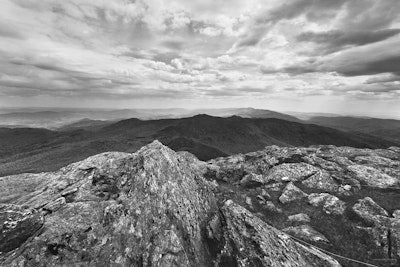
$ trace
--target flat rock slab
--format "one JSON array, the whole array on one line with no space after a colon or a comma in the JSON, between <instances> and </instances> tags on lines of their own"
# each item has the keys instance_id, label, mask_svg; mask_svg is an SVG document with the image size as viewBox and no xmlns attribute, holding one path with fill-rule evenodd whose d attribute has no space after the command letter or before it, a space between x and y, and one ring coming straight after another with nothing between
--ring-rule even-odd
<instances>
[{"instance_id":1,"label":"flat rock slab","mask_svg":"<svg viewBox=\"0 0 400 267\"><path fill-rule=\"evenodd\" d=\"M363 182L369 186L381 188L393 187L399 184L399 180L374 168L370 166L360 165L352 165L347 167L355 176L355 178L361 182Z\"/></svg>"},{"instance_id":2,"label":"flat rock slab","mask_svg":"<svg viewBox=\"0 0 400 267\"><path fill-rule=\"evenodd\" d=\"M268 173L266 180L269 181L284 182L291 181L293 182L300 181L316 173L319 169L309 164L305 163L284 163L279 165L272 168Z\"/></svg>"}]
</instances>

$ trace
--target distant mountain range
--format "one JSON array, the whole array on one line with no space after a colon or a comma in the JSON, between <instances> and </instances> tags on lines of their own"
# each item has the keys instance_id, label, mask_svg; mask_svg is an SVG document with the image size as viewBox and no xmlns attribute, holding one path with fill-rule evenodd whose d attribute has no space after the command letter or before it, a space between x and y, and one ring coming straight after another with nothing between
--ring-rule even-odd
<instances>
[{"instance_id":1,"label":"distant mountain range","mask_svg":"<svg viewBox=\"0 0 400 267\"><path fill-rule=\"evenodd\" d=\"M331 117L315 116L306 121L307 122L312 123L345 131L359 132L368 134L394 141L400 142L400 120L388 119L367 118L353 117Z\"/></svg>"},{"instance_id":2,"label":"distant mountain range","mask_svg":"<svg viewBox=\"0 0 400 267\"><path fill-rule=\"evenodd\" d=\"M364 133L386 139L398 142L400 134L400 120L350 116L340 116L336 114L321 113L289 112L285 113L262 109L245 108L203 109L190 110L177 108L169 109L121 109L117 110L111 109L53 109L49 110L33 109L25 108L27 109L0 109L0 127L15 128L22 128L27 127L66 131L79 129L94 130L121 120L132 118L144 120L173 119L191 117L200 114L205 114L218 117L224 117L239 116L245 118L273 118L302 123L319 125L333 128L344 131Z\"/></svg>"},{"instance_id":3,"label":"distant mountain range","mask_svg":"<svg viewBox=\"0 0 400 267\"><path fill-rule=\"evenodd\" d=\"M80 160L92 155L107 151L114 151L133 152L156 138L176 151L185 150L191 152L201 159L206 160L217 157L259 150L268 145L289 146L305 146L321 144L367 148L384 148L400 144L396 141L383 139L375 136L358 132L347 132L318 125L295 121L281 119L273 118L245 118L238 116L233 116L225 118L206 115L202 114L187 118L173 119L142 120L134 118L116 122L85 119L62 127L57 130L24 128L0 129L0 175L27 172L52 171L72 162ZM273 112L265 111L264 116L285 116Z\"/></svg>"},{"instance_id":4,"label":"distant mountain range","mask_svg":"<svg viewBox=\"0 0 400 267\"><path fill-rule=\"evenodd\" d=\"M65 109L43 110L13 110L0 110L0 127L7 127L11 128L22 127L28 127L54 129L61 128L72 124L79 123L83 120L87 122L90 120L106 120L114 121L132 118L136 118L144 120L150 120L176 118L191 117L200 114L207 114L212 116L225 117L229 117L235 115L248 118L275 118L292 121L302 121L293 116L269 110L246 108L228 108L226 109L199 109L195 110L177 109L122 109L118 110L96 109Z\"/></svg>"}]
</instances>

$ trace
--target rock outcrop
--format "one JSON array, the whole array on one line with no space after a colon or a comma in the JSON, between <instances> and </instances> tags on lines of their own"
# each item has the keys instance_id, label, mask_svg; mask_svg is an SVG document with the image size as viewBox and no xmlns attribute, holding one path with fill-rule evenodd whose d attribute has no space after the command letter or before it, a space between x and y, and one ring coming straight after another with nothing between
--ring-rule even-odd
<instances>
[{"instance_id":1,"label":"rock outcrop","mask_svg":"<svg viewBox=\"0 0 400 267\"><path fill-rule=\"evenodd\" d=\"M219 187L225 200L228 196L247 208L246 200L249 196L253 201L251 211L265 221L279 229L307 225L316 231L323 234L330 243L318 242L319 246L340 255L376 265L375 259L400 262L400 224L399 220L400 200L399 186L400 178L400 148L393 147L388 149L362 149L347 147L337 147L328 145L306 147L284 147L270 146L260 151L217 159L209 161L210 166L223 170L226 185ZM393 215L375 214L363 200L367 197L372 197L375 203ZM242 186L247 181L254 180L253 187L236 186L241 179ZM343 265L358 267L358 263L342 260ZM300 213L307 214L308 218L301 216L292 216ZM210 179L219 179L217 175Z\"/></svg>"},{"instance_id":2,"label":"rock outcrop","mask_svg":"<svg viewBox=\"0 0 400 267\"><path fill-rule=\"evenodd\" d=\"M132 154L113 152L100 154L70 165L52 173L24 174L0 178L1 205L0 210L0 266L178 266L340 266L337 261L317 250L303 246L232 201L220 202L217 193L219 186L203 177L209 167L217 172L218 168L211 167L184 153L177 153L155 141Z\"/></svg>"},{"instance_id":3,"label":"rock outcrop","mask_svg":"<svg viewBox=\"0 0 400 267\"><path fill-rule=\"evenodd\" d=\"M361 149L334 146L286 147L271 146L259 151L219 158L204 162L187 152L175 152L156 141L133 153L107 152L69 165L55 172L6 176L0 178L0 266L212 266L216 267L235 266L340 266L338 262L304 241L339 255L372 264L376 258L400 262L400 194L398 190L400 178L400 148L380 149ZM345 266L357 267L357 263L341 258L336 259Z\"/></svg>"},{"instance_id":4,"label":"rock outcrop","mask_svg":"<svg viewBox=\"0 0 400 267\"><path fill-rule=\"evenodd\" d=\"M15 198L15 203L39 209L46 213L43 232L27 244L22 252L10 254L6 259L8 265L41 266L74 265L101 266L207 266L211 264L211 259L205 236L205 227L211 215L217 212L216 202L208 182L179 155L156 141L133 154L108 153L92 157L82 162L71 165L55 173L44 174L43 183L33 188L31 193Z\"/></svg>"},{"instance_id":5,"label":"rock outcrop","mask_svg":"<svg viewBox=\"0 0 400 267\"><path fill-rule=\"evenodd\" d=\"M225 264L224 266L315 266L340 266L338 262L316 250L304 246L294 241L287 235L273 228L245 209L231 201L227 201L221 209L226 224L225 228L223 249L219 260Z\"/></svg>"}]
</instances>

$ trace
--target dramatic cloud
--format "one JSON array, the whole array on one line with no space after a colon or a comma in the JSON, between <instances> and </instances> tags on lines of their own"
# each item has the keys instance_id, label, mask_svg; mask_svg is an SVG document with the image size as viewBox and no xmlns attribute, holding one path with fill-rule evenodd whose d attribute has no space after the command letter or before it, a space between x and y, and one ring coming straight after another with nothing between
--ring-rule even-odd
<instances>
[{"instance_id":1,"label":"dramatic cloud","mask_svg":"<svg viewBox=\"0 0 400 267\"><path fill-rule=\"evenodd\" d=\"M336 30L334 31L323 32L319 33L315 32L305 32L298 35L296 39L301 42L313 42L322 46L320 51L316 52L330 53L335 52L342 49L354 46L361 46L367 44L381 41L387 39L400 33L400 29L383 29L385 30L371 31L367 31L345 32Z\"/></svg>"},{"instance_id":2,"label":"dramatic cloud","mask_svg":"<svg viewBox=\"0 0 400 267\"><path fill-rule=\"evenodd\" d=\"M292 109L294 101L304 103L303 107L313 99L326 102L329 97L338 101L366 101L381 106L382 101L394 107L399 100L400 60L400 0L292 0L288 1L274 0L233 0L228 2L220 0L189 1L185 0L97 0L34 1L28 0L1 0L0 8L0 105L20 105L31 102L35 105L70 105L133 106L149 107L175 105L185 107L208 107L248 105L267 108Z\"/></svg>"}]
</instances>

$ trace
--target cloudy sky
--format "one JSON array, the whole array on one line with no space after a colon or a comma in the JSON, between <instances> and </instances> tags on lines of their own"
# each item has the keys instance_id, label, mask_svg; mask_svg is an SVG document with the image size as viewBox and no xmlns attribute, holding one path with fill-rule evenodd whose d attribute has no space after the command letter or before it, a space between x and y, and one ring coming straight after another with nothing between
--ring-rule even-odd
<instances>
[{"instance_id":1,"label":"cloudy sky","mask_svg":"<svg viewBox=\"0 0 400 267\"><path fill-rule=\"evenodd\" d=\"M0 0L0 106L40 106L138 108L183 107L187 108L252 107L280 110L313 111L400 117L400 0L392 0L179 0Z\"/></svg>"}]
</instances>

